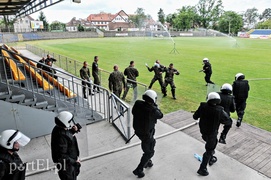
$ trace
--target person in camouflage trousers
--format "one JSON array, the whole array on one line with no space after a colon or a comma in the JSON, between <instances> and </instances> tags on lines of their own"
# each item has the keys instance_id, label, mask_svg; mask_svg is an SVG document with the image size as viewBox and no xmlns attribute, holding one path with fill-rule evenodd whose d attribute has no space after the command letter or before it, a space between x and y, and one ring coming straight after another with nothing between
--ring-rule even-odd
<instances>
[{"instance_id":1,"label":"person in camouflage trousers","mask_svg":"<svg viewBox=\"0 0 271 180\"><path fill-rule=\"evenodd\" d=\"M161 88L162 93L164 93L163 90L163 79L162 74L164 70L165 67L162 65L161 65L159 60L156 60L154 66L153 65L150 69L146 64L147 69L148 67L149 72L155 71L153 72L155 73L153 79L152 78L151 82L149 86L149 89L151 89L153 84L158 80Z\"/></svg>"},{"instance_id":2,"label":"person in camouflage trousers","mask_svg":"<svg viewBox=\"0 0 271 180\"><path fill-rule=\"evenodd\" d=\"M98 56L94 56L94 60L92 64L92 75L94 80L94 84L98 86L95 86L94 85L93 90L94 92L97 87L97 91L98 92L100 91L99 87L98 87L99 85L100 86L99 72L98 63L99 58Z\"/></svg>"},{"instance_id":3,"label":"person in camouflage trousers","mask_svg":"<svg viewBox=\"0 0 271 180\"><path fill-rule=\"evenodd\" d=\"M115 70L110 74L108 81L109 79L109 90L114 93L117 97L121 97L120 96L122 92L123 87L124 89L125 90L126 85L125 78L122 72L119 71L118 65L114 65L113 69Z\"/></svg>"},{"instance_id":4,"label":"person in camouflage trousers","mask_svg":"<svg viewBox=\"0 0 271 180\"><path fill-rule=\"evenodd\" d=\"M174 74L178 75L180 74L177 69L174 68L172 62L167 69L166 67L164 71L166 72L164 83L163 85L163 89L162 92L164 93L164 97L168 96L167 95L167 91L166 89L168 85L169 83L171 87L171 90L173 98L174 99L176 100L175 91L176 85L175 87L174 80Z\"/></svg>"},{"instance_id":5,"label":"person in camouflage trousers","mask_svg":"<svg viewBox=\"0 0 271 180\"><path fill-rule=\"evenodd\" d=\"M87 98L86 91L87 85L89 89L89 95L93 95L91 91L91 86L90 82L91 80L89 68L87 67L88 65L86 61L84 61L83 66L80 70L80 77L83 79L82 84L83 95L85 99Z\"/></svg>"},{"instance_id":6,"label":"person in camouflage trousers","mask_svg":"<svg viewBox=\"0 0 271 180\"><path fill-rule=\"evenodd\" d=\"M130 65L124 70L124 75L127 76L127 80L126 87L124 93L122 97L122 98L124 101L129 90L129 88L133 88L134 96L133 102L134 101L137 99L137 88L136 77L140 76L138 71L134 66L135 65L134 61L130 61Z\"/></svg>"}]
</instances>

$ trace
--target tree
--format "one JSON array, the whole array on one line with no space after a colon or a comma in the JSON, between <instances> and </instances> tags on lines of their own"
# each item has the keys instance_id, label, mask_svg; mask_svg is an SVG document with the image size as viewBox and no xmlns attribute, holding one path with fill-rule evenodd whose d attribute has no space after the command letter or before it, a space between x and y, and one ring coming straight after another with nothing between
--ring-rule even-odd
<instances>
[{"instance_id":1,"label":"tree","mask_svg":"<svg viewBox=\"0 0 271 180\"><path fill-rule=\"evenodd\" d=\"M255 25L259 16L258 12L258 8L257 10L255 7L251 9L247 9L243 16L245 25L249 28L254 28Z\"/></svg>"},{"instance_id":2,"label":"tree","mask_svg":"<svg viewBox=\"0 0 271 180\"><path fill-rule=\"evenodd\" d=\"M223 7L222 0L218 0L215 6L214 7L212 14L212 21L211 28L217 30L218 28L218 23L222 14L224 13Z\"/></svg>"},{"instance_id":3,"label":"tree","mask_svg":"<svg viewBox=\"0 0 271 180\"><path fill-rule=\"evenodd\" d=\"M200 18L199 17L199 21L200 25L204 28L208 28L210 26L211 26L216 23L221 14L223 9L222 2L221 0L199 0L199 2L197 5L198 14Z\"/></svg>"},{"instance_id":4,"label":"tree","mask_svg":"<svg viewBox=\"0 0 271 180\"><path fill-rule=\"evenodd\" d=\"M158 13L158 21L162 23L160 24L164 24L165 22L165 15L163 11L164 10L160 8L160 9Z\"/></svg>"},{"instance_id":5,"label":"tree","mask_svg":"<svg viewBox=\"0 0 271 180\"><path fill-rule=\"evenodd\" d=\"M259 17L260 20L265 21L269 19L271 19L271 8L266 8L268 9L265 9L261 15Z\"/></svg>"},{"instance_id":6,"label":"tree","mask_svg":"<svg viewBox=\"0 0 271 180\"><path fill-rule=\"evenodd\" d=\"M16 20L17 19L13 16L3 15L3 19L0 23L2 28L3 27L5 30L3 31L9 31L10 33L11 29L13 29L13 25Z\"/></svg>"},{"instance_id":7,"label":"tree","mask_svg":"<svg viewBox=\"0 0 271 180\"><path fill-rule=\"evenodd\" d=\"M41 11L40 10L40 14L38 18L39 21L43 21L44 30L46 30L46 32L49 28L49 23L47 22L45 14Z\"/></svg>"},{"instance_id":8,"label":"tree","mask_svg":"<svg viewBox=\"0 0 271 180\"><path fill-rule=\"evenodd\" d=\"M80 24L79 23L78 27L77 27L79 32L81 32L85 30L83 26Z\"/></svg>"},{"instance_id":9,"label":"tree","mask_svg":"<svg viewBox=\"0 0 271 180\"><path fill-rule=\"evenodd\" d=\"M50 28L51 32L53 30L60 30L65 31L66 27L66 24L64 23L62 23L58 21L55 21L50 24Z\"/></svg>"},{"instance_id":10,"label":"tree","mask_svg":"<svg viewBox=\"0 0 271 180\"><path fill-rule=\"evenodd\" d=\"M256 26L257 29L271 29L271 18L263 22L258 23Z\"/></svg>"},{"instance_id":11,"label":"tree","mask_svg":"<svg viewBox=\"0 0 271 180\"><path fill-rule=\"evenodd\" d=\"M197 17L196 8L193 6L183 6L182 9L179 9L179 13L177 14L176 18L173 19L173 26L178 29L181 30L188 30L195 27L196 19L198 19Z\"/></svg>"},{"instance_id":12,"label":"tree","mask_svg":"<svg viewBox=\"0 0 271 180\"><path fill-rule=\"evenodd\" d=\"M145 26L145 22L144 24L145 20L149 17L150 19L150 16L145 15L144 10L143 8L137 8L137 11L136 9L135 15L129 17L129 20L133 22L137 28L143 27Z\"/></svg>"},{"instance_id":13,"label":"tree","mask_svg":"<svg viewBox=\"0 0 271 180\"><path fill-rule=\"evenodd\" d=\"M226 11L221 17L218 24L218 30L221 32L229 34L234 34L236 35L240 29L241 29L243 25L243 21L242 16L233 11Z\"/></svg>"}]
</instances>

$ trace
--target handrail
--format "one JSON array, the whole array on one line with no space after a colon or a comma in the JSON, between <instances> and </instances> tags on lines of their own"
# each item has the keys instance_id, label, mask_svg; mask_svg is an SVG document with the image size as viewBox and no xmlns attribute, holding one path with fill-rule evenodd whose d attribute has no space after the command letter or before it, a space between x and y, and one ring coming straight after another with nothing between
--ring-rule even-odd
<instances>
[{"instance_id":1,"label":"handrail","mask_svg":"<svg viewBox=\"0 0 271 180\"><path fill-rule=\"evenodd\" d=\"M53 88L53 86L47 81L38 73L36 73L36 70L32 67L27 65L26 61L24 60L19 56L15 54L14 53L15 58L21 62L23 65L24 63L25 68L30 72L32 76L36 78L39 85L42 86L42 87L45 91L50 90L54 89Z\"/></svg>"},{"instance_id":2,"label":"handrail","mask_svg":"<svg viewBox=\"0 0 271 180\"><path fill-rule=\"evenodd\" d=\"M54 78L43 70L41 70L42 75L47 79L56 87L67 96L67 97L72 98L76 97L77 95L70 90L61 83Z\"/></svg>"},{"instance_id":3,"label":"handrail","mask_svg":"<svg viewBox=\"0 0 271 180\"><path fill-rule=\"evenodd\" d=\"M19 51L12 47L8 48L8 49L16 53L17 54L21 55L21 53ZM27 58L27 62L31 64L29 65L36 67L36 63L33 62L28 60ZM6 47L8 46L6 45L5 45ZM23 58L24 60L26 59L24 58Z\"/></svg>"},{"instance_id":4,"label":"handrail","mask_svg":"<svg viewBox=\"0 0 271 180\"><path fill-rule=\"evenodd\" d=\"M23 81L27 80L26 79L25 75L22 73L20 69L19 70L15 62L12 60L7 51L2 49L2 53L4 56L4 58L7 63L10 67L12 71L13 77L14 80L19 81L17 80Z\"/></svg>"}]
</instances>

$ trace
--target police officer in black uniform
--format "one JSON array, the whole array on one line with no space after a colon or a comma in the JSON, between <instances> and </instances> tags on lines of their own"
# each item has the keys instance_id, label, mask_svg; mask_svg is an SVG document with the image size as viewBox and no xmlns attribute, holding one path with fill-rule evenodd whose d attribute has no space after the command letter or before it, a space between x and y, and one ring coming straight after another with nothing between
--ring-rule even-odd
<instances>
[{"instance_id":1,"label":"police officer in black uniform","mask_svg":"<svg viewBox=\"0 0 271 180\"><path fill-rule=\"evenodd\" d=\"M24 180L25 178L26 164L22 162L22 161L17 152L20 148L20 146L24 146L29 143L30 139L19 131L20 130L13 130L9 129L11 130L6 130L1 133L0 136L0 179L3 180Z\"/></svg>"},{"instance_id":2,"label":"police officer in black uniform","mask_svg":"<svg viewBox=\"0 0 271 180\"><path fill-rule=\"evenodd\" d=\"M133 66L135 65L134 61L130 61L130 65L126 68L125 67L124 74L126 77L127 75L127 79L126 88L122 97L123 100L125 100L127 94L130 88L133 88L134 92L134 100L133 98L134 102L137 98L137 86L136 79L139 75L139 74L138 70Z\"/></svg>"},{"instance_id":3,"label":"police officer in black uniform","mask_svg":"<svg viewBox=\"0 0 271 180\"><path fill-rule=\"evenodd\" d=\"M211 79L212 71L212 67L210 63L208 58L204 58L203 61L204 65L202 70L200 71L203 71L205 74L205 80L207 84L206 85L207 87L208 83L213 84L215 83L210 80Z\"/></svg>"},{"instance_id":4,"label":"police officer in black uniform","mask_svg":"<svg viewBox=\"0 0 271 180\"><path fill-rule=\"evenodd\" d=\"M171 88L172 95L173 99L177 100L176 99L175 92L176 87L174 83L174 74L177 75L179 75L180 74L177 69L176 70L173 66L173 63L171 63L168 68L165 68L164 71L166 72L165 77L163 88L164 96L165 98L167 95L167 91L166 89L168 84L170 84Z\"/></svg>"},{"instance_id":5,"label":"police officer in black uniform","mask_svg":"<svg viewBox=\"0 0 271 180\"><path fill-rule=\"evenodd\" d=\"M222 85L221 90L221 91L217 93L220 95L221 103L219 105L223 107L225 112L230 116L230 112L234 113L236 108L235 105L234 96L230 94L232 94L232 86L230 84L226 83ZM226 144L226 137L232 125L232 118L231 120L231 124L228 124L223 126L223 130L219 139L219 142L223 144Z\"/></svg>"},{"instance_id":6,"label":"police officer in black uniform","mask_svg":"<svg viewBox=\"0 0 271 180\"><path fill-rule=\"evenodd\" d=\"M148 167L152 167L153 165L151 158L153 157L154 153L154 148L156 141L154 138L155 130L155 124L157 123L157 119L161 119L163 116L163 114L157 106L156 104L157 96L156 92L152 90L147 90L143 95L143 100L145 101L139 100L137 100L134 105L132 109L133 119L133 127L135 131L135 133L139 138L141 141L141 145L143 152L140 163L137 167L132 173L140 178L141 178L145 176L143 169Z\"/></svg>"},{"instance_id":7,"label":"police officer in black uniform","mask_svg":"<svg viewBox=\"0 0 271 180\"><path fill-rule=\"evenodd\" d=\"M153 65L150 69L146 64L147 69L148 67L149 72L150 72L154 71L154 76L152 80L151 81L150 86L149 84L149 89L151 89L153 84L158 80L159 83L161 88L162 93L164 93L163 83L163 79L162 74L164 72L164 68L166 68L162 65L161 65L159 60L156 60L154 66Z\"/></svg>"},{"instance_id":8,"label":"police officer in black uniform","mask_svg":"<svg viewBox=\"0 0 271 180\"><path fill-rule=\"evenodd\" d=\"M201 163L200 167L197 173L203 176L207 176L209 173L207 170L207 164L209 163L210 166L214 164L217 160L218 159L214 156L216 146L218 141L217 138L218 131L220 123L227 125L231 125L231 120L227 113L222 109L224 109L223 107L218 105L221 102L219 94L215 92L212 92L208 94L207 103L205 102L201 102L200 105L196 111L193 115L193 117L196 121L199 117L200 118L199 123L200 132L201 132L203 140L206 142L205 147L206 151L203 155L203 159Z\"/></svg>"},{"instance_id":9,"label":"police officer in black uniform","mask_svg":"<svg viewBox=\"0 0 271 180\"><path fill-rule=\"evenodd\" d=\"M79 132L81 127L78 123L76 124L74 123L73 118L73 114L67 111L61 111L55 118L55 122L56 126L53 129L51 136L51 151L53 162L57 164L56 165L59 171L58 172L59 178L62 180L76 180L78 175L80 171L80 166L81 166L79 158L79 150L77 140L75 134L75 133Z\"/></svg>"},{"instance_id":10,"label":"police officer in black uniform","mask_svg":"<svg viewBox=\"0 0 271 180\"><path fill-rule=\"evenodd\" d=\"M235 77L235 81L234 81L232 86L233 88L233 94L235 98L236 108L236 110L238 117L236 126L238 127L241 126L241 122L242 122L246 107L246 101L248 97L248 95L250 88L249 84L247 80L245 80L245 75L241 73L237 73Z\"/></svg>"}]
</instances>

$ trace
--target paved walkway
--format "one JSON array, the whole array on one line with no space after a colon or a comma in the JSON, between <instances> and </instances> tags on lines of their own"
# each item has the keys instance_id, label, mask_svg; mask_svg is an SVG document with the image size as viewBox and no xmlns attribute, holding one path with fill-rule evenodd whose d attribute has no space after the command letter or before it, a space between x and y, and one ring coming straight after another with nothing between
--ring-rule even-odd
<instances>
[{"instance_id":1,"label":"paved walkway","mask_svg":"<svg viewBox=\"0 0 271 180\"><path fill-rule=\"evenodd\" d=\"M266 131L247 124L243 122L239 128L236 127L236 120L234 120L233 125L230 131L226 140L227 144L225 145L218 143L217 150L251 168L271 178L271 133ZM175 128L179 128L194 121L192 117L192 113L181 110L166 115L166 117L162 121L168 124ZM192 137L202 142L204 142L201 137L198 126L193 126L182 131ZM222 124L219 131L222 132Z\"/></svg>"},{"instance_id":2,"label":"paved walkway","mask_svg":"<svg viewBox=\"0 0 271 180\"><path fill-rule=\"evenodd\" d=\"M144 171L146 175L143 179L150 180L195 180L204 178L210 180L265 180L270 179L258 171L251 168L245 164L226 154L226 150L227 146L231 146L235 140L230 141L229 137L227 145L218 144L216 155L219 161L211 167L208 166L209 176L205 177L200 176L195 172L199 169L200 162L193 157L194 153L202 154L204 151L204 143L194 138L198 131L198 127L191 118L191 114L184 111L178 111L165 115L162 121L158 121L156 128L156 135L157 143L155 148L156 152L153 158L154 166ZM112 125L106 121L101 121L84 127L78 135L78 140L80 148L82 160L81 172L77 179L82 180L128 180L139 179L131 173L139 162L142 153L138 138L134 137L129 144L125 144L125 142L121 136ZM28 171L27 180L37 180L35 179L49 180L58 179L57 174L49 168L53 165L50 153L50 135L44 137L32 139L29 145L21 149L20 153L23 160L28 162L35 161L37 165L37 159L42 159L39 161L43 163L40 170L45 169L37 174L37 170L30 167ZM178 123L181 126L190 125L192 126L181 131L174 128ZM239 133L244 128L248 125L243 124L238 130ZM230 133L234 135L234 127ZM166 124L175 121L171 125ZM191 135L185 134L191 132ZM250 152L253 152L250 148Z\"/></svg>"}]
</instances>

